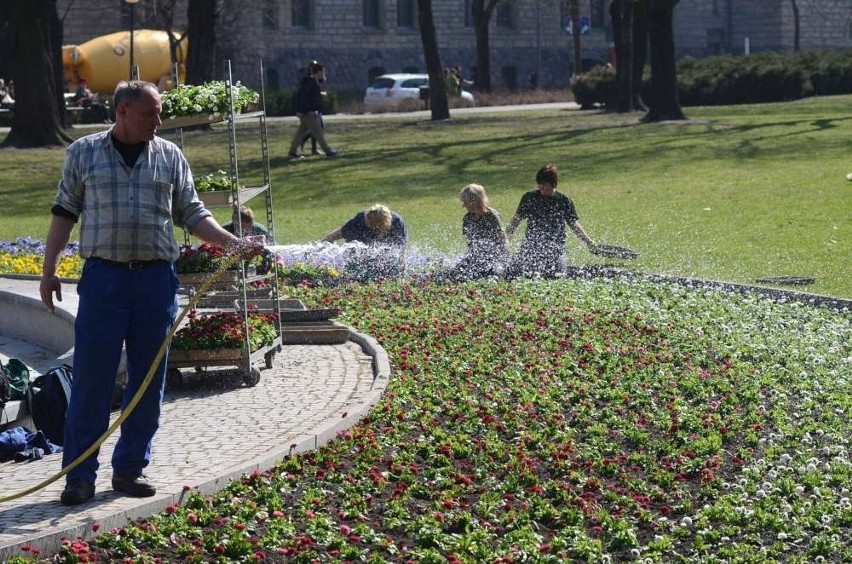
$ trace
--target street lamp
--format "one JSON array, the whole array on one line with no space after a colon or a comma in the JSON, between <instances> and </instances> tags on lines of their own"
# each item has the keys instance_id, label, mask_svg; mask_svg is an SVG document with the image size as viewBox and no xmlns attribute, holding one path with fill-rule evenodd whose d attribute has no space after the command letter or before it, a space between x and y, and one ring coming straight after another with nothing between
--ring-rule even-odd
<instances>
[{"instance_id":1,"label":"street lamp","mask_svg":"<svg viewBox=\"0 0 852 564\"><path fill-rule=\"evenodd\" d=\"M130 6L130 32L129 55L130 66L129 77L130 81L134 79L134 18L135 6L140 0L123 0Z\"/></svg>"}]
</instances>

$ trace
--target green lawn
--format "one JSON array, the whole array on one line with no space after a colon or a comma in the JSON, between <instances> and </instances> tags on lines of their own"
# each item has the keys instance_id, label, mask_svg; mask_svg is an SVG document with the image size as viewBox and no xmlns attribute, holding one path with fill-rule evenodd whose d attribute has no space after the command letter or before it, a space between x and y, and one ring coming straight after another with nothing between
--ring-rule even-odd
<instances>
[{"instance_id":1,"label":"green lawn","mask_svg":"<svg viewBox=\"0 0 852 564\"><path fill-rule=\"evenodd\" d=\"M506 222L511 217L523 191L533 188L536 169L550 161L558 165L563 177L559 188L573 198L585 229L599 242L628 246L641 252L640 258L625 265L637 270L748 283L761 276L802 275L816 277L807 291L852 299L852 284L848 276L852 245L852 183L844 178L851 171L852 123L848 110L852 95L776 104L685 109L691 122L638 125L638 116L567 110L526 110L473 114L454 113L450 123L432 124L412 115L351 120L332 115L327 118L328 139L344 152L342 158L290 161L285 157L295 122L293 118L269 122L275 229L278 243L297 243L316 240L367 205L382 201L405 217L413 243L422 249L457 252L463 248L460 225L463 212L456 194L469 181L483 184ZM9 211L0 228L0 241L22 236L43 238L64 150L0 150L0 206ZM215 131L187 133L185 151L197 175L228 167L227 132L221 127ZM260 160L256 130L245 126L238 137L240 177L254 179ZM600 264L574 238L569 238L569 259L576 264ZM225 219L229 211L217 210L217 217Z\"/></svg>"}]
</instances>

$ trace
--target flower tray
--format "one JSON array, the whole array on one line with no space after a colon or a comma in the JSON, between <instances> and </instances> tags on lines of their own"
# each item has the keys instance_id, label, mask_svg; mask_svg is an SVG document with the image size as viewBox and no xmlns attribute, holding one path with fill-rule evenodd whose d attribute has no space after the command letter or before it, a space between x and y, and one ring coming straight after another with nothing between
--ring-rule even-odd
<instances>
[{"instance_id":1,"label":"flower tray","mask_svg":"<svg viewBox=\"0 0 852 564\"><path fill-rule=\"evenodd\" d=\"M243 358L243 349L233 348L231 349L204 349L182 350L170 350L169 355L169 363L192 363L205 364L213 362L218 363L224 362L231 364L238 364L242 362Z\"/></svg>"},{"instance_id":2,"label":"flower tray","mask_svg":"<svg viewBox=\"0 0 852 564\"><path fill-rule=\"evenodd\" d=\"M206 207L215 207L232 205L233 199L231 190L225 191L211 191L199 192L199 197Z\"/></svg>"},{"instance_id":3,"label":"flower tray","mask_svg":"<svg viewBox=\"0 0 852 564\"><path fill-rule=\"evenodd\" d=\"M204 203L206 207L231 207L236 203L232 191L228 190L222 191L204 191L198 193L200 200ZM248 187L239 189L239 197L240 203L244 203L264 192L267 186L260 186L256 187Z\"/></svg>"},{"instance_id":4,"label":"flower tray","mask_svg":"<svg viewBox=\"0 0 852 564\"><path fill-rule=\"evenodd\" d=\"M205 283L215 273L211 273L182 273L178 274L178 278L182 286L199 286ZM229 271L222 272L216 279L214 283L219 284L223 283L228 284L236 283L240 274L236 271L228 270Z\"/></svg>"},{"instance_id":5,"label":"flower tray","mask_svg":"<svg viewBox=\"0 0 852 564\"><path fill-rule=\"evenodd\" d=\"M158 129L165 130L196 126L216 123L224 121L224 116L220 115L216 116L212 114L200 114L191 116L178 116L164 119Z\"/></svg>"}]
</instances>

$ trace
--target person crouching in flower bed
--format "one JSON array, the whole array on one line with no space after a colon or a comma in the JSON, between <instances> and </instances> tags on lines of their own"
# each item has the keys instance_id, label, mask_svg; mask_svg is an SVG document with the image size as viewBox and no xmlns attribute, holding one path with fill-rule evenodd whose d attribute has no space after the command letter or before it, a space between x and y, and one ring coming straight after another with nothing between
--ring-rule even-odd
<instances>
[{"instance_id":1,"label":"person crouching in flower bed","mask_svg":"<svg viewBox=\"0 0 852 564\"><path fill-rule=\"evenodd\" d=\"M499 213L488 205L489 201L484 187L478 184L468 184L461 190L459 197L467 212L462 221L462 233L468 245L468 251L447 274L448 279L456 281L469 280L502 275L510 256L508 243Z\"/></svg>"},{"instance_id":2,"label":"person crouching in flower bed","mask_svg":"<svg viewBox=\"0 0 852 564\"><path fill-rule=\"evenodd\" d=\"M507 237L511 237L522 220L527 219L527 228L524 239L518 251L507 269L506 276L510 278L521 276L551 278L564 275L566 268L565 250L566 240L566 224L583 243L593 252L597 246L586 233L578 220L578 216L573 203L567 195L557 191L559 176L556 165L548 164L537 171L535 181L539 188L524 193L515 214L510 221L506 228Z\"/></svg>"},{"instance_id":3,"label":"person crouching in flower bed","mask_svg":"<svg viewBox=\"0 0 852 564\"><path fill-rule=\"evenodd\" d=\"M198 197L187 160L175 144L156 136L162 106L156 85L142 81L121 81L114 92L116 123L109 130L82 137L68 147L48 232L40 289L41 299L51 312L55 311L53 294L61 301L61 283L56 274L59 257L67 245L75 223L80 222L80 256L86 259L78 286L79 304L76 318L72 391L64 431L63 468L76 461L107 429L118 367L123 347L127 356L127 382L122 403L122 411L140 388L176 318L178 281L174 264L180 253L174 234L175 226L186 226L193 235L248 259L263 251L263 245L240 240L220 226ZM156 487L143 473L150 461L154 434L158 430L166 377L167 355L156 365L153 379L124 423L112 456L112 489L136 498L156 495ZM99 464L97 451L68 472L60 501L66 505L80 505L93 497Z\"/></svg>"},{"instance_id":4,"label":"person crouching in flower bed","mask_svg":"<svg viewBox=\"0 0 852 564\"><path fill-rule=\"evenodd\" d=\"M408 241L408 234L403 218L382 204L376 204L358 213L345 223L342 227L331 232L322 239L325 242L334 242L340 239L350 242L359 242L367 246L364 248L352 249L348 256L346 269L356 280L363 281L401 277L405 271L405 246Z\"/></svg>"}]
</instances>

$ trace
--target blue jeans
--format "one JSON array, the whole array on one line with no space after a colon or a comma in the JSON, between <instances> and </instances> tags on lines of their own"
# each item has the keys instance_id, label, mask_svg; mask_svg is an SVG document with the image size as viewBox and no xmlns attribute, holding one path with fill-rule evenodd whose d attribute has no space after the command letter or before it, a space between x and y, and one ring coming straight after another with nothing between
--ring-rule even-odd
<instances>
[{"instance_id":1,"label":"blue jeans","mask_svg":"<svg viewBox=\"0 0 852 564\"><path fill-rule=\"evenodd\" d=\"M157 352L173 326L177 310L176 294L178 282L173 266L166 262L135 270L107 264L94 259L87 259L77 290L80 297L75 326L75 343L72 393L67 413L64 434L63 467L71 463L94 443L108 428L116 377L123 345L127 355L127 383L122 402L122 410L136 393L145 377ZM114 474L123 476L140 474L150 461L152 440L159 426L160 408L164 391L167 360L164 356L141 400L121 427L121 433L112 456ZM67 479L80 479L94 484L99 466L96 452L68 474Z\"/></svg>"}]
</instances>

